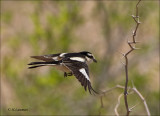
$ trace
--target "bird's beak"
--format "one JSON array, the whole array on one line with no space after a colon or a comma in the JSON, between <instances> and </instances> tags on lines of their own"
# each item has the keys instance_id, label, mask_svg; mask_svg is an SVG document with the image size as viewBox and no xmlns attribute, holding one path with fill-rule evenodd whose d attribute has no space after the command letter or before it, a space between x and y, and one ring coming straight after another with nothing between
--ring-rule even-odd
<instances>
[{"instance_id":1,"label":"bird's beak","mask_svg":"<svg viewBox=\"0 0 160 116\"><path fill-rule=\"evenodd\" d=\"M93 60L96 64L97 62L97 60L93 58Z\"/></svg>"}]
</instances>

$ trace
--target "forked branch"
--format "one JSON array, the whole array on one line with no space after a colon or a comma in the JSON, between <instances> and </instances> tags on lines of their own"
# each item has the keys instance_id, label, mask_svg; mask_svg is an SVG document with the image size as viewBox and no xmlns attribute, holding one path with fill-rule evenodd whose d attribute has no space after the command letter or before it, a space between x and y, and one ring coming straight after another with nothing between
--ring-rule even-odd
<instances>
[{"instance_id":1,"label":"forked branch","mask_svg":"<svg viewBox=\"0 0 160 116\"><path fill-rule=\"evenodd\" d=\"M132 93L134 92L138 95L143 102L144 105L148 116L150 116L150 112L146 102L143 96L142 95L135 87L131 88L128 87L128 55L133 51L137 49L139 49L134 46L138 43L140 42L136 41L136 37L135 39L137 32L138 28L140 24L139 17L138 6L141 1L142 0L139 0L136 5L136 15L132 15L132 17L136 24L136 26L133 32L132 37L132 41L127 40L127 43L130 48L126 53L120 53L124 56L122 57L125 58L125 63L122 62L122 63L125 67L125 75L126 79L125 81L125 85L124 87L120 85L116 85L118 86L112 88L108 90L103 91L101 95L100 93L101 107L102 108L104 108L103 99L102 99L105 94L117 88L125 89L124 90L124 98L126 110L127 111L126 116L130 116L129 115L133 108L134 109L137 105L137 104L133 106L130 108L129 108L127 99L127 95L130 94L132 94L130 93L127 92L131 90ZM114 111L115 109L115 114L118 116L119 116L118 111L119 110L117 110L120 104L120 98L121 98L123 94L120 94L118 98L118 103L117 103L115 108ZM101 115L101 111L100 110L99 115Z\"/></svg>"},{"instance_id":2,"label":"forked branch","mask_svg":"<svg viewBox=\"0 0 160 116\"><path fill-rule=\"evenodd\" d=\"M134 85L133 85L132 89L130 86L128 89L129 93L127 94L132 94L133 92L138 95L142 102L143 102L146 112L148 116L151 116L148 106L145 99L142 94L138 91ZM104 93L100 94L101 108L101 109L105 107L104 106L103 99L102 99L104 95L112 91L117 88L121 89L125 89L125 87L120 85L116 85L116 86L107 90L106 90L102 92ZM118 98L118 101L116 105L114 110L116 115L117 116L119 116L118 109L118 108L120 104L120 98L121 98L123 94L120 94ZM129 108L129 111L131 111L139 104L141 103L139 103L133 106L134 107ZM100 109L99 116L101 115L101 111Z\"/></svg>"},{"instance_id":3,"label":"forked branch","mask_svg":"<svg viewBox=\"0 0 160 116\"><path fill-rule=\"evenodd\" d=\"M136 5L136 16L132 15L132 17L134 20L136 24L136 27L134 31L133 32L132 39L131 43L130 41L127 41L128 46L129 44L130 50L129 51L123 54L123 55L125 59L125 65L124 63L125 69L125 74L126 78L124 92L124 98L126 110L127 111L126 115L129 116L130 111L131 112L129 107L128 104L127 98L128 92L127 93L128 87L128 56L132 51L136 49L135 47L136 43L137 43L135 38L136 36L137 30L139 26L140 22L139 21L139 17L138 6L141 0L139 0L137 4Z\"/></svg>"}]
</instances>

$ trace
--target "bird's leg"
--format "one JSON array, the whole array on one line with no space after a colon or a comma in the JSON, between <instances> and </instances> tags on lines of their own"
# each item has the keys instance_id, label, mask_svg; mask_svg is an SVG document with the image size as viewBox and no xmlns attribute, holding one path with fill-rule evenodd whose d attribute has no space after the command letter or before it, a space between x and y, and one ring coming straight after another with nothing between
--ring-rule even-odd
<instances>
[{"instance_id":1,"label":"bird's leg","mask_svg":"<svg viewBox=\"0 0 160 116\"><path fill-rule=\"evenodd\" d=\"M64 77L71 76L73 75L72 72L68 73L64 72Z\"/></svg>"},{"instance_id":2,"label":"bird's leg","mask_svg":"<svg viewBox=\"0 0 160 116\"><path fill-rule=\"evenodd\" d=\"M72 76L73 75L71 71L70 73L67 74L67 76Z\"/></svg>"},{"instance_id":3,"label":"bird's leg","mask_svg":"<svg viewBox=\"0 0 160 116\"><path fill-rule=\"evenodd\" d=\"M64 73L64 77L67 77L67 73L65 71Z\"/></svg>"}]
</instances>

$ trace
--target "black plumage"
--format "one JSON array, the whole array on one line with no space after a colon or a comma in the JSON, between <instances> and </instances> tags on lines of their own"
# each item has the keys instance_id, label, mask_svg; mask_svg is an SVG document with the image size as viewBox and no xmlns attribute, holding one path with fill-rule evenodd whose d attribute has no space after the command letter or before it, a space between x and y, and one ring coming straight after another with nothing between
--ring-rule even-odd
<instances>
[{"instance_id":1,"label":"black plumage","mask_svg":"<svg viewBox=\"0 0 160 116\"><path fill-rule=\"evenodd\" d=\"M89 76L89 69L87 63L88 59L90 59L94 61L95 62L97 62L92 54L89 52L83 51L85 52L71 53L62 53L54 54L39 56L31 56L31 58L34 58L39 60L43 60L43 62L32 62L27 65L32 65L29 67L30 69L39 67L44 66L54 66L59 69L63 71L65 77L73 74L79 81L86 91L88 90L90 93L90 94L94 93L98 93L92 88Z\"/></svg>"}]
</instances>

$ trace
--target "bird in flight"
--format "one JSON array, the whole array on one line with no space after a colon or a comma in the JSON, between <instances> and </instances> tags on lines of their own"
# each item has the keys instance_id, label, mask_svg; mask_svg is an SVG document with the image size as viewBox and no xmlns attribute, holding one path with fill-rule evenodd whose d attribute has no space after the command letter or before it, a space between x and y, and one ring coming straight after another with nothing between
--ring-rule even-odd
<instances>
[{"instance_id":1,"label":"bird in flight","mask_svg":"<svg viewBox=\"0 0 160 116\"><path fill-rule=\"evenodd\" d=\"M89 76L89 69L87 63L91 61L97 62L95 58L92 53L85 51L81 52L69 53L63 53L53 54L38 56L31 56L31 58L34 58L40 60L44 60L41 62L32 62L27 65L31 65L32 66L28 67L30 69L45 66L52 66L64 72L64 77L70 76L74 75L79 81L83 87L84 87L85 91L89 90L90 94L91 94L93 93L91 92L99 94L92 88Z\"/></svg>"}]
</instances>

